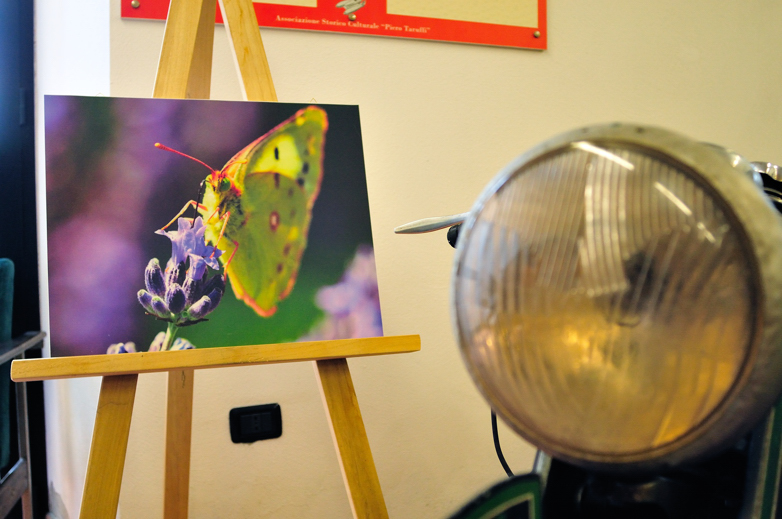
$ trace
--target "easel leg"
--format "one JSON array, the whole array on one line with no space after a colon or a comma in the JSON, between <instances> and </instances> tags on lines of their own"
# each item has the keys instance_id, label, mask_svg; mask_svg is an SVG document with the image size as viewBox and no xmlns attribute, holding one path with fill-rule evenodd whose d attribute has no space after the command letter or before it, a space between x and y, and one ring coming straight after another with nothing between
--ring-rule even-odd
<instances>
[{"instance_id":1,"label":"easel leg","mask_svg":"<svg viewBox=\"0 0 782 519\"><path fill-rule=\"evenodd\" d=\"M220 6L226 29L233 43L232 48L235 64L240 77L244 100L259 101L278 101L262 41L252 0L219 0Z\"/></svg>"},{"instance_id":2,"label":"easel leg","mask_svg":"<svg viewBox=\"0 0 782 519\"><path fill-rule=\"evenodd\" d=\"M210 94L212 58L215 20L216 0L173 0L170 5L154 89L153 98L209 98Z\"/></svg>"},{"instance_id":3,"label":"easel leg","mask_svg":"<svg viewBox=\"0 0 782 519\"><path fill-rule=\"evenodd\" d=\"M192 98L208 98L210 94L212 55L216 0L173 0L170 5L153 97ZM194 369L169 371L168 378L164 510L164 519L186 519L188 512Z\"/></svg>"},{"instance_id":4,"label":"easel leg","mask_svg":"<svg viewBox=\"0 0 782 519\"><path fill-rule=\"evenodd\" d=\"M316 370L318 371L321 391L331 427L332 434L338 454L345 484L354 518L365 519L387 518L388 514L377 474L346 359L316 360Z\"/></svg>"},{"instance_id":5,"label":"easel leg","mask_svg":"<svg viewBox=\"0 0 782 519\"><path fill-rule=\"evenodd\" d=\"M164 519L186 519L188 515L189 483L192 421L194 378L194 369L182 369L168 372L168 388L166 434L166 449L164 515Z\"/></svg>"},{"instance_id":6,"label":"easel leg","mask_svg":"<svg viewBox=\"0 0 782 519\"><path fill-rule=\"evenodd\" d=\"M137 386L138 374L105 376L102 381L94 430L85 483L80 515L81 519L101 518L112 519L116 517L134 400Z\"/></svg>"}]
</instances>

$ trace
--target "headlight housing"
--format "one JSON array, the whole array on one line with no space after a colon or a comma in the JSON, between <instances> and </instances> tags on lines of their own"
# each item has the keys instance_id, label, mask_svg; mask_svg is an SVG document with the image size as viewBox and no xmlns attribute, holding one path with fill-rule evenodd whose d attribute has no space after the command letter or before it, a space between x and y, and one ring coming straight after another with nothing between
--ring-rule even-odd
<instances>
[{"instance_id":1,"label":"headlight housing","mask_svg":"<svg viewBox=\"0 0 782 519\"><path fill-rule=\"evenodd\" d=\"M454 320L461 350L472 377L495 411L522 436L553 456L592 468L644 470L688 461L720 449L746 431L767 411L782 390L782 224L773 206L753 182L751 165L736 155L658 128L616 124L576 130L545 142L509 164L482 193L460 230L452 287Z\"/></svg>"}]
</instances>

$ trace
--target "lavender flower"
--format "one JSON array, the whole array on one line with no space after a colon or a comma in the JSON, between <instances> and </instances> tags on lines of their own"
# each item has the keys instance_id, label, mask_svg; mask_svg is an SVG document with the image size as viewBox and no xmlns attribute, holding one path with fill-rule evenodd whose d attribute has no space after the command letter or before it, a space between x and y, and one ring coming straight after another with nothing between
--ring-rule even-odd
<instances>
[{"instance_id":1,"label":"lavender flower","mask_svg":"<svg viewBox=\"0 0 782 519\"><path fill-rule=\"evenodd\" d=\"M127 342L125 343L117 343L110 345L106 353L108 354L127 353L136 353L137 351L134 342ZM167 334L166 332L159 332L153 340L148 351L151 352L161 351L163 349ZM176 338L171 346L168 350L178 350L195 349L194 345L186 339L182 338Z\"/></svg>"},{"instance_id":2,"label":"lavender flower","mask_svg":"<svg viewBox=\"0 0 782 519\"><path fill-rule=\"evenodd\" d=\"M173 351L176 350L180 350L195 349L195 346L186 339L182 338L176 338L173 343L172 347L169 349Z\"/></svg>"},{"instance_id":3,"label":"lavender flower","mask_svg":"<svg viewBox=\"0 0 782 519\"><path fill-rule=\"evenodd\" d=\"M322 340L382 336L382 324L373 249L369 247L360 247L339 283L320 289L316 296L316 302L326 313L326 317L319 327L301 340Z\"/></svg>"},{"instance_id":4,"label":"lavender flower","mask_svg":"<svg viewBox=\"0 0 782 519\"><path fill-rule=\"evenodd\" d=\"M204 237L206 228L200 215L192 223L182 217L178 219L178 227L177 231L171 231L159 230L155 233L166 236L172 241L172 255L167 266L167 271L171 265L178 265L184 262L188 256L196 256L213 269L219 270L219 264L217 260L222 253L222 251L210 245L206 245Z\"/></svg>"},{"instance_id":5,"label":"lavender flower","mask_svg":"<svg viewBox=\"0 0 782 519\"><path fill-rule=\"evenodd\" d=\"M161 351L162 348L165 341L166 332L159 332L153 340L148 351L151 352Z\"/></svg>"},{"instance_id":6,"label":"lavender flower","mask_svg":"<svg viewBox=\"0 0 782 519\"><path fill-rule=\"evenodd\" d=\"M125 343L117 343L110 345L107 350L107 354L128 353L136 353L137 351L134 342L127 342Z\"/></svg>"},{"instance_id":7,"label":"lavender flower","mask_svg":"<svg viewBox=\"0 0 782 519\"><path fill-rule=\"evenodd\" d=\"M159 332L156 336L149 348L149 352L161 351L165 342L166 334L165 332ZM195 349L195 346L187 340L183 338L176 338L173 342L169 350L176 350Z\"/></svg>"},{"instance_id":8,"label":"lavender flower","mask_svg":"<svg viewBox=\"0 0 782 519\"><path fill-rule=\"evenodd\" d=\"M152 258L145 269L145 281L146 289L138 291L138 300L148 314L180 327L194 324L204 321L206 316L217 307L225 289L224 278L218 274L208 278L207 266L218 271L220 267L218 259L223 252L212 245L207 245L204 238L205 226L200 215L192 224L184 218L178 219L178 229L174 231L159 230L155 232L168 237L172 244L172 253L164 272L157 258ZM185 267L189 259L189 268Z\"/></svg>"},{"instance_id":9,"label":"lavender flower","mask_svg":"<svg viewBox=\"0 0 782 519\"><path fill-rule=\"evenodd\" d=\"M223 251L205 243L205 226L200 215L192 223L184 218L178 218L178 227L176 231L159 230L155 232L171 239L172 252L164 271L157 258L151 259L145 269L144 278L146 288L139 291L136 298L148 314L168 323L167 331L158 333L148 351L182 350L196 348L193 344L184 339L175 337L180 327L192 325L206 320L206 316L217 307L225 290L225 280L219 272L208 277L208 267L214 270L220 270L219 258ZM120 351L122 345L111 345L109 352Z\"/></svg>"}]
</instances>

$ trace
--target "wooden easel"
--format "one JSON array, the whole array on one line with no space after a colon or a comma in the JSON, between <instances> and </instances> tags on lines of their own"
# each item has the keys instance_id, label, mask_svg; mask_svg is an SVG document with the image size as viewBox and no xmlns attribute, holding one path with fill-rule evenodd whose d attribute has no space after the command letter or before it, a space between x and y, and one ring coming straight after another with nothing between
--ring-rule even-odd
<instances>
[{"instance_id":1,"label":"wooden easel","mask_svg":"<svg viewBox=\"0 0 782 519\"><path fill-rule=\"evenodd\" d=\"M319 382L353 515L357 518L387 518L387 512L346 359L350 357L412 352L421 349L418 335L232 347L178 351L21 360L13 361L11 377L16 382L95 376L103 376L85 483L80 518L116 518L138 374L168 371L164 515L166 519L187 518L188 508L194 369L303 361L315 361ZM216 0L171 0L153 97L166 98L209 98ZM242 90L247 100L276 101L276 96L251 0L219 0L224 22L233 44L234 55L242 81Z\"/></svg>"}]
</instances>

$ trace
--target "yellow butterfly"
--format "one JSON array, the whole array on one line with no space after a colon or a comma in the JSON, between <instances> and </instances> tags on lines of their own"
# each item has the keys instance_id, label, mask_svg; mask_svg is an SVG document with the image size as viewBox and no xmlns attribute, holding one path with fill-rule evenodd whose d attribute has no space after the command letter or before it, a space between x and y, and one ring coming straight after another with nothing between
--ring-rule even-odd
<instances>
[{"instance_id":1,"label":"yellow butterfly","mask_svg":"<svg viewBox=\"0 0 782 519\"><path fill-rule=\"evenodd\" d=\"M219 171L214 170L204 181L204 195L201 204L191 201L184 208L195 205L204 213L206 226L205 238L225 252L220 257L235 295L263 317L275 314L278 302L287 297L295 284L302 256L306 247L312 208L319 192L322 179L323 149L328 122L325 110L312 106L303 109L240 151ZM159 148L171 149L156 143Z\"/></svg>"}]
</instances>

